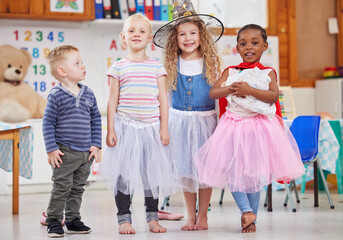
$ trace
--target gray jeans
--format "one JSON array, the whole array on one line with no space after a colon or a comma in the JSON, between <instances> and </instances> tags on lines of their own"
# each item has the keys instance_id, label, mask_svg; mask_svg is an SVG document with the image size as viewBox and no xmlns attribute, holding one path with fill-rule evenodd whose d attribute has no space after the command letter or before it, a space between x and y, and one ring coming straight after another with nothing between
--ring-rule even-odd
<instances>
[{"instance_id":1,"label":"gray jeans","mask_svg":"<svg viewBox=\"0 0 343 240\"><path fill-rule=\"evenodd\" d=\"M53 174L52 175L53 186L47 211L47 217L46 221L49 223L52 219L56 219L59 221L63 221L63 212L65 209L65 218L66 222L69 222L76 218L82 219L81 218L79 210L80 210L85 184L90 173L90 168L94 158L89 161L88 160L90 152L81 152L72 150L64 145L58 144L59 148L65 155L61 157L63 162L58 169L58 167L52 167Z\"/></svg>"}]
</instances>

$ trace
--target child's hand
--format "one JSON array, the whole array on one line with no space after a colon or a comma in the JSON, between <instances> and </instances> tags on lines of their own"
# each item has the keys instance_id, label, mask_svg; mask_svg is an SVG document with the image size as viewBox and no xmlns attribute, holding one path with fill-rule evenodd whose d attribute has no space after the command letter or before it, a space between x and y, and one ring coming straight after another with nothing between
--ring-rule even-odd
<instances>
[{"instance_id":1,"label":"child's hand","mask_svg":"<svg viewBox=\"0 0 343 240\"><path fill-rule=\"evenodd\" d=\"M108 132L107 135L106 139L106 143L108 147L114 147L116 145L117 139L116 134L113 132Z\"/></svg>"},{"instance_id":2,"label":"child's hand","mask_svg":"<svg viewBox=\"0 0 343 240\"><path fill-rule=\"evenodd\" d=\"M251 91L250 93L251 88L248 84L247 82L236 82L231 85L230 85L229 89L233 92L232 94L238 97L245 97L247 95L251 95Z\"/></svg>"},{"instance_id":3,"label":"child's hand","mask_svg":"<svg viewBox=\"0 0 343 240\"><path fill-rule=\"evenodd\" d=\"M224 82L219 86L222 88L227 88L227 95L231 94L235 93L234 92L231 87L233 85L226 86L226 82Z\"/></svg>"},{"instance_id":4,"label":"child's hand","mask_svg":"<svg viewBox=\"0 0 343 240\"><path fill-rule=\"evenodd\" d=\"M59 168L61 166L59 165L63 163L63 162L60 156L63 156L64 154L63 152L58 149L48 153L48 162L50 166L51 164L54 168L57 167Z\"/></svg>"},{"instance_id":5,"label":"child's hand","mask_svg":"<svg viewBox=\"0 0 343 240\"><path fill-rule=\"evenodd\" d=\"M169 132L165 130L160 130L160 134L161 140L163 145L165 146L169 144L170 136L169 137Z\"/></svg>"},{"instance_id":6,"label":"child's hand","mask_svg":"<svg viewBox=\"0 0 343 240\"><path fill-rule=\"evenodd\" d=\"M101 160L100 155L100 151L99 147L93 146L91 146L89 150L90 151L90 155L88 160L89 162L91 158L94 157L95 161L95 162L99 163Z\"/></svg>"}]
</instances>

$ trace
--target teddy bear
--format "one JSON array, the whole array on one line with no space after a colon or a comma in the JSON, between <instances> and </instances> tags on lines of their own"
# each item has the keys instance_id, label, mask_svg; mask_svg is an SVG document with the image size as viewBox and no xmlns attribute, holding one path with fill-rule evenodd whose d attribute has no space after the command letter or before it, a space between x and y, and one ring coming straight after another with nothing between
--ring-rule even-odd
<instances>
[{"instance_id":1,"label":"teddy bear","mask_svg":"<svg viewBox=\"0 0 343 240\"><path fill-rule=\"evenodd\" d=\"M25 121L30 118L42 118L46 104L46 99L40 96L33 88L23 81L27 73L32 60L29 52L23 49L18 49L10 45L2 45L0 48L0 121L13 123Z\"/></svg>"}]
</instances>

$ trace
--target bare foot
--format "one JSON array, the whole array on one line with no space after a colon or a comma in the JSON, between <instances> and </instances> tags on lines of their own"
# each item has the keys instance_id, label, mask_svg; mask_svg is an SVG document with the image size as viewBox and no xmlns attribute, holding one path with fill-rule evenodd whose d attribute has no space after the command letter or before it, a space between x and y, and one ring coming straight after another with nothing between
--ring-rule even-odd
<instances>
[{"instance_id":1,"label":"bare foot","mask_svg":"<svg viewBox=\"0 0 343 240\"><path fill-rule=\"evenodd\" d=\"M196 224L194 225L193 230L208 230L207 218L200 218L200 216L197 220Z\"/></svg>"},{"instance_id":2,"label":"bare foot","mask_svg":"<svg viewBox=\"0 0 343 240\"><path fill-rule=\"evenodd\" d=\"M242 229L242 233L251 233L256 232L256 227L255 223L251 223L251 224L247 226L247 227Z\"/></svg>"},{"instance_id":3,"label":"bare foot","mask_svg":"<svg viewBox=\"0 0 343 240\"><path fill-rule=\"evenodd\" d=\"M241 225L243 229L245 228L255 221L257 217L253 212L244 212L241 217Z\"/></svg>"},{"instance_id":4,"label":"bare foot","mask_svg":"<svg viewBox=\"0 0 343 240\"><path fill-rule=\"evenodd\" d=\"M167 231L167 229L161 226L158 222L159 221L153 220L148 223L149 225L149 230L154 233L163 233Z\"/></svg>"},{"instance_id":5,"label":"bare foot","mask_svg":"<svg viewBox=\"0 0 343 240\"><path fill-rule=\"evenodd\" d=\"M121 224L120 224L118 229L120 234L134 234L136 233L134 229L131 225L130 223L123 223Z\"/></svg>"},{"instance_id":6,"label":"bare foot","mask_svg":"<svg viewBox=\"0 0 343 240\"><path fill-rule=\"evenodd\" d=\"M191 219L187 219L186 224L182 226L181 230L186 231L190 231L194 230L195 222L195 220Z\"/></svg>"}]
</instances>

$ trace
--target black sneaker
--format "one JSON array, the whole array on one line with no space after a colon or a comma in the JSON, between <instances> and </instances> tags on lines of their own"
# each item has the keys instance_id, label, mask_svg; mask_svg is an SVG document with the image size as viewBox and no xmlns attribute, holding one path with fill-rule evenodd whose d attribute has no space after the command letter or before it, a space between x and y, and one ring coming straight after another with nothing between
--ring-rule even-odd
<instances>
[{"instance_id":1,"label":"black sneaker","mask_svg":"<svg viewBox=\"0 0 343 240\"><path fill-rule=\"evenodd\" d=\"M61 224L58 220L54 219L48 223L47 232L48 230L48 237L53 238L65 237L64 236L64 231Z\"/></svg>"},{"instance_id":2,"label":"black sneaker","mask_svg":"<svg viewBox=\"0 0 343 240\"><path fill-rule=\"evenodd\" d=\"M92 231L89 227L84 225L84 224L80 219L76 218L71 221L72 222L67 222L65 223L68 230L67 233L70 234L87 234L91 232Z\"/></svg>"}]
</instances>

